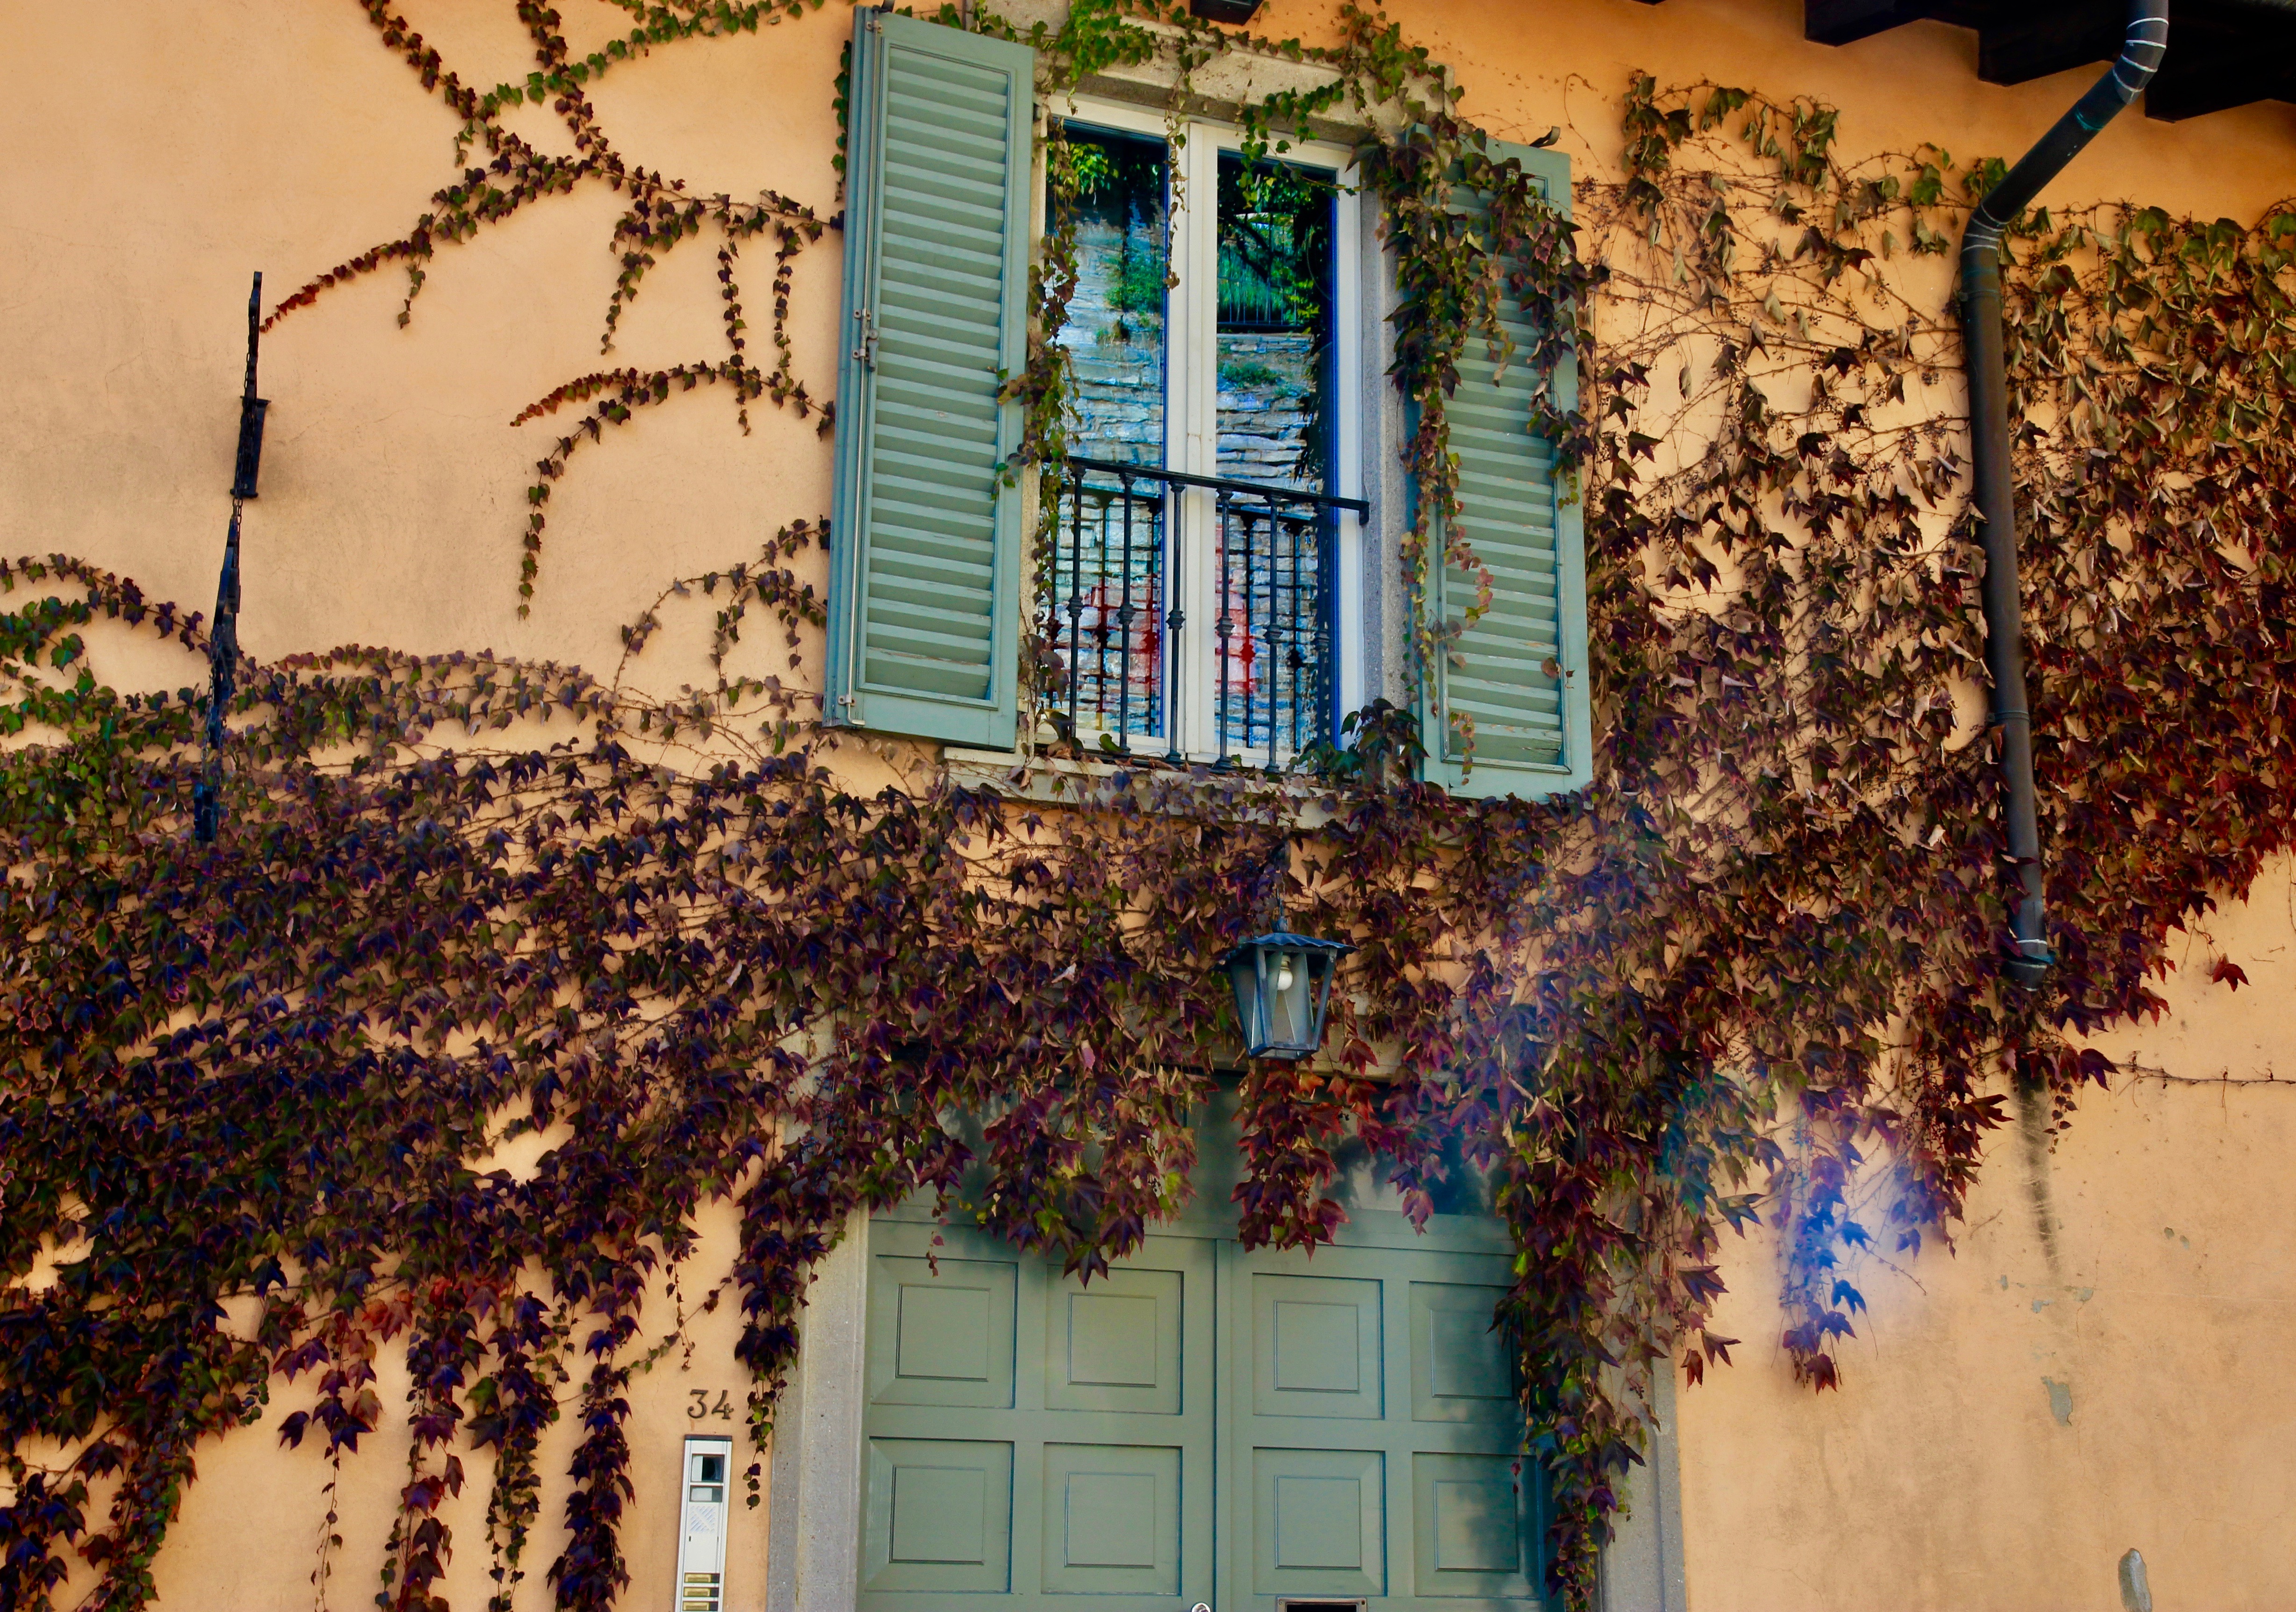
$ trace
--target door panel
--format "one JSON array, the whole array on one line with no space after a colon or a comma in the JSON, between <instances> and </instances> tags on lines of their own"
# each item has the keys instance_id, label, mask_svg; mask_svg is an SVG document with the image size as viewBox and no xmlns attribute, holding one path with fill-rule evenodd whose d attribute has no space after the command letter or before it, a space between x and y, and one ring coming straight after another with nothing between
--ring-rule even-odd
<instances>
[{"instance_id":1,"label":"door panel","mask_svg":"<svg viewBox=\"0 0 2296 1612\"><path fill-rule=\"evenodd\" d=\"M1413 1281L1410 1285L1412 1355L1412 1416L1418 1421L1473 1422L1510 1417L1517 1402L1515 1357L1495 1322L1496 1307L1506 1294L1504 1287Z\"/></svg>"},{"instance_id":2,"label":"door panel","mask_svg":"<svg viewBox=\"0 0 2296 1612\"><path fill-rule=\"evenodd\" d=\"M1513 1352L1492 1322L1513 1274L1503 1236L1489 1222L1440 1223L1423 1237L1395 1216L1357 1213L1338 1245L1307 1255L1244 1249L1229 1235L1151 1237L1135 1257L1086 1285L971 1228L936 1227L910 1210L872 1222L865 1551L858 1612L1179 1612L1201 1600L1220 1612L1275 1612L1279 1598L1362 1599L1368 1612L1530 1612L1539 1605L1544 1521L1536 1464L1523 1457Z\"/></svg>"},{"instance_id":3,"label":"door panel","mask_svg":"<svg viewBox=\"0 0 2296 1612\"><path fill-rule=\"evenodd\" d=\"M1262 1449L1252 1452L1253 1587L1257 1594L1324 1594L1348 1597L1375 1597L1384 1593L1386 1555L1383 1455L1378 1451L1314 1451Z\"/></svg>"},{"instance_id":4,"label":"door panel","mask_svg":"<svg viewBox=\"0 0 2296 1612\"><path fill-rule=\"evenodd\" d=\"M1382 1414L1384 1365L1380 1282L1255 1273L1250 1281L1255 1331L1264 1345L1255 1362L1253 1407L1259 1415L1378 1420Z\"/></svg>"},{"instance_id":5,"label":"door panel","mask_svg":"<svg viewBox=\"0 0 2296 1612\"><path fill-rule=\"evenodd\" d=\"M1013 1462L1013 1445L992 1441L871 1439L864 1583L872 1590L918 1590L1004 1592L1009 1588Z\"/></svg>"},{"instance_id":6,"label":"door panel","mask_svg":"<svg viewBox=\"0 0 2296 1612\"><path fill-rule=\"evenodd\" d=\"M1048 1306L1046 1405L1048 1409L1177 1414L1181 1409L1183 1275L1181 1272L1119 1267L1085 1289L1069 1285L1054 1290Z\"/></svg>"},{"instance_id":7,"label":"door panel","mask_svg":"<svg viewBox=\"0 0 2296 1612\"><path fill-rule=\"evenodd\" d=\"M1017 1259L976 1260L880 1256L874 1261L870 1304L871 1399L873 1403L1010 1408L1014 1403L1014 1313L1019 1269Z\"/></svg>"},{"instance_id":8,"label":"door panel","mask_svg":"<svg viewBox=\"0 0 2296 1612\"><path fill-rule=\"evenodd\" d=\"M1046 1446L1043 1588L1049 1592L1102 1595L1122 1592L1174 1596L1179 1592L1181 1574L1179 1556L1182 1451L1177 1448L1056 1444Z\"/></svg>"},{"instance_id":9,"label":"door panel","mask_svg":"<svg viewBox=\"0 0 2296 1612\"><path fill-rule=\"evenodd\" d=\"M1375 1224L1361 1228L1365 1244L1280 1253L1223 1244L1223 1295L1233 1308L1223 1371L1234 1387L1222 1471L1230 1477L1223 1518L1235 1539L1251 1541L1250 1560L1228 1575L1218 1612L1275 1612L1278 1597L1364 1598L1370 1612L1459 1612L1535 1607L1541 1518L1524 1474L1513 1355L1493 1321L1512 1272L1505 1255L1467 1251L1464 1239L1418 1238Z\"/></svg>"},{"instance_id":10,"label":"door panel","mask_svg":"<svg viewBox=\"0 0 2296 1612\"><path fill-rule=\"evenodd\" d=\"M978 1612L1071 1606L1092 1612L1170 1612L1213 1597L1216 1414L1212 1245L1206 1240L1151 1237L1136 1257L1087 1285L978 1232L887 1218L872 1222L865 1559L860 1612Z\"/></svg>"},{"instance_id":11,"label":"door panel","mask_svg":"<svg viewBox=\"0 0 2296 1612\"><path fill-rule=\"evenodd\" d=\"M1523 1598L1530 1592L1529 1575L1536 1542L1529 1534L1532 1510L1523 1503L1522 1457L1420 1453L1413 1457L1415 1589L1422 1597Z\"/></svg>"}]
</instances>

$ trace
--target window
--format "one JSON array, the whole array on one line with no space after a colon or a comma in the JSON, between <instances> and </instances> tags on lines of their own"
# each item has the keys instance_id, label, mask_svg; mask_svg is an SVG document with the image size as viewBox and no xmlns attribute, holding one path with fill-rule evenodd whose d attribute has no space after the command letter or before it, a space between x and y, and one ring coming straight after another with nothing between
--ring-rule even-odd
<instances>
[{"instance_id":1,"label":"window","mask_svg":"<svg viewBox=\"0 0 2296 1612\"><path fill-rule=\"evenodd\" d=\"M1248 163L1231 132L1198 121L1172 143L1161 117L1087 104L1058 129L1074 182L1077 282L1061 338L1072 356L1069 486L1052 522L1045 632L1057 658L1050 703L1054 722L1105 749L1280 765L1335 732L1340 710L1353 708L1359 666L1360 501L1352 496L1357 465L1355 206L1343 150L1309 146Z\"/></svg>"},{"instance_id":2,"label":"window","mask_svg":"<svg viewBox=\"0 0 2296 1612\"><path fill-rule=\"evenodd\" d=\"M1029 261L1043 224L1034 139L1033 56L1027 47L865 8L857 11L849 94L844 345L838 397L825 709L832 724L1003 750L1014 745L1022 615L1034 608L1056 658L1046 704L1083 742L1118 752L1281 765L1336 732L1339 717L1379 694L1419 701L1431 779L1461 794L1536 796L1578 787L1589 776L1585 614L1579 517L1549 443L1530 432L1534 377L1475 349L1463 356L1450 414L1467 538L1492 576L1492 608L1415 677L1370 659L1365 645L1416 643L1416 624L1372 615L1371 599L1393 600L1408 495L1395 468L1398 432L1364 395L1378 286L1343 149L1304 146L1247 164L1232 133L1199 120L1171 142L1162 116L1119 105L1065 104L1054 112L1078 179L1080 280L1062 338L1074 356L1070 477L1039 565L1043 596L1023 578L1026 492L999 477L1020 442L1019 407L1002 389L1026 364ZM1569 207L1568 164L1555 153L1505 147L1558 208ZM1475 577L1438 573L1416 606L1444 618ZM1455 200L1471 235L1477 198Z\"/></svg>"}]
</instances>

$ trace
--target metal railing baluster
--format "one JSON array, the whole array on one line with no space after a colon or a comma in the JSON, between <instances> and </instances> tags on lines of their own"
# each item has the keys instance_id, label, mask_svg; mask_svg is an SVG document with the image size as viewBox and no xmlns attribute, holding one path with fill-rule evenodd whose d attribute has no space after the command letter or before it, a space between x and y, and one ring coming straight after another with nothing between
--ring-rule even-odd
<instances>
[{"instance_id":1,"label":"metal railing baluster","mask_svg":"<svg viewBox=\"0 0 2296 1612\"><path fill-rule=\"evenodd\" d=\"M1230 582L1233 550L1230 536L1232 504L1227 493L1215 493L1215 526L1218 541L1218 594L1215 631L1218 637L1220 675L1217 744L1218 758L1223 760L1227 757L1230 724L1230 690L1233 663L1232 640L1234 622Z\"/></svg>"},{"instance_id":2,"label":"metal railing baluster","mask_svg":"<svg viewBox=\"0 0 2296 1612\"><path fill-rule=\"evenodd\" d=\"M1124 501L1121 600L1118 614L1119 660L1119 675L1117 741L1119 750L1129 754L1130 709L1133 652L1132 632L1133 517L1134 499L1131 476L1121 477Z\"/></svg>"},{"instance_id":3,"label":"metal railing baluster","mask_svg":"<svg viewBox=\"0 0 2296 1612\"><path fill-rule=\"evenodd\" d=\"M1271 770L1284 765L1332 720L1335 511L1368 512L1365 503L1286 487L1076 457L1068 460L1070 509L1051 525L1056 549L1064 526L1070 553L1053 555L1054 585L1068 594L1054 609L1068 617L1068 710L1070 732L1078 732L1087 715L1119 751L1130 755L1136 726L1144 736L1161 728L1168 760L1185 760L1181 741L1186 615L1178 586L1185 533L1173 501L1185 489L1198 487L1213 494L1215 642L1219 677L1210 702L1218 758L1261 754ZM1092 697L1085 698L1084 616L1090 608L1095 635ZM1144 614L1165 632L1161 655L1142 628ZM1095 505L1087 557L1086 500Z\"/></svg>"},{"instance_id":4,"label":"metal railing baluster","mask_svg":"<svg viewBox=\"0 0 2296 1612\"><path fill-rule=\"evenodd\" d=\"M1179 700L1182 683L1181 659L1182 637L1187 618L1170 583L1173 577L1185 574L1179 546L1181 525L1173 519L1173 505L1180 489L1167 481L1160 489L1160 536L1167 540L1159 544L1166 561L1165 585L1168 673L1162 693L1162 718L1168 742L1167 760L1177 764L1185 758L1180 742Z\"/></svg>"},{"instance_id":5,"label":"metal railing baluster","mask_svg":"<svg viewBox=\"0 0 2296 1612\"><path fill-rule=\"evenodd\" d=\"M1108 625L1108 529L1111 498L1103 497L1100 503L1095 525L1096 556L1092 608L1095 618L1095 685L1094 713L1100 728L1105 732L1107 710L1109 634Z\"/></svg>"},{"instance_id":6,"label":"metal railing baluster","mask_svg":"<svg viewBox=\"0 0 2296 1612\"><path fill-rule=\"evenodd\" d=\"M1296 571L1299 552L1296 526L1290 519L1271 515L1271 552L1277 554L1288 539L1290 552L1290 575L1279 558L1271 568L1271 593L1273 600L1270 641L1271 665L1270 749L1271 762L1275 753L1275 727L1283 723L1286 708L1282 696L1295 653L1297 626L1295 618L1300 594ZM1283 607L1283 594L1288 586L1293 609L1287 611ZM1295 732L1290 749L1296 754L1297 748Z\"/></svg>"},{"instance_id":7,"label":"metal railing baluster","mask_svg":"<svg viewBox=\"0 0 2296 1612\"><path fill-rule=\"evenodd\" d=\"M1267 730L1266 701L1268 694L1266 658L1270 611L1264 593L1263 579L1272 581L1272 573L1264 566L1258 548L1265 510L1253 510L1246 516L1242 581L1245 613L1246 666L1251 693L1245 705L1243 741L1246 751L1253 748L1254 717L1258 716L1263 739L1272 741L1272 733Z\"/></svg>"},{"instance_id":8,"label":"metal railing baluster","mask_svg":"<svg viewBox=\"0 0 2296 1612\"><path fill-rule=\"evenodd\" d=\"M1067 610L1070 621L1070 652L1067 670L1070 732L1073 734L1077 726L1083 671L1081 662L1081 631L1083 556L1083 510L1086 490L1079 479L1071 490L1071 579Z\"/></svg>"}]
</instances>

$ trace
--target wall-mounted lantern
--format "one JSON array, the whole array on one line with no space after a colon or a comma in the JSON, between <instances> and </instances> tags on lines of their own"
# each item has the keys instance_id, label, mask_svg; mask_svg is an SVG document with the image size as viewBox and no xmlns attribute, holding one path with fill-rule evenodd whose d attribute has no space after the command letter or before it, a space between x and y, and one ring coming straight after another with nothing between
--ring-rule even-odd
<instances>
[{"instance_id":1,"label":"wall-mounted lantern","mask_svg":"<svg viewBox=\"0 0 2296 1612\"><path fill-rule=\"evenodd\" d=\"M1287 930L1280 915L1270 932L1247 939L1219 955L1218 964L1226 971L1234 992L1247 1057L1296 1060L1314 1055L1322 1044L1329 989L1338 960L1356 949L1349 944L1301 936Z\"/></svg>"},{"instance_id":2,"label":"wall-mounted lantern","mask_svg":"<svg viewBox=\"0 0 2296 1612\"><path fill-rule=\"evenodd\" d=\"M1262 0L1190 0L1189 12L1200 20L1234 26L1250 23L1260 6Z\"/></svg>"}]
</instances>

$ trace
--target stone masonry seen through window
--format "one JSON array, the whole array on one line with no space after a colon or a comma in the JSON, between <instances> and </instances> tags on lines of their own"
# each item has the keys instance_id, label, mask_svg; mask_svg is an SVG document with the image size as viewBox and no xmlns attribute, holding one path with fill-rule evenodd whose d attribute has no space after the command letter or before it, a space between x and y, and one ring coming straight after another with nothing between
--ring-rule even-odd
<instances>
[{"instance_id":1,"label":"stone masonry seen through window","mask_svg":"<svg viewBox=\"0 0 2296 1612\"><path fill-rule=\"evenodd\" d=\"M1165 137L1072 120L1063 129L1074 161L1078 282L1061 334L1075 373L1069 485L1059 511L1049 623L1060 660L1054 720L1109 749L1282 765L1332 732L1341 642L1336 585L1341 524L1350 514L1335 485L1339 306L1335 225L1341 190L1336 168L1244 157L1204 137L1197 152L1180 147L1181 184Z\"/></svg>"}]
</instances>

